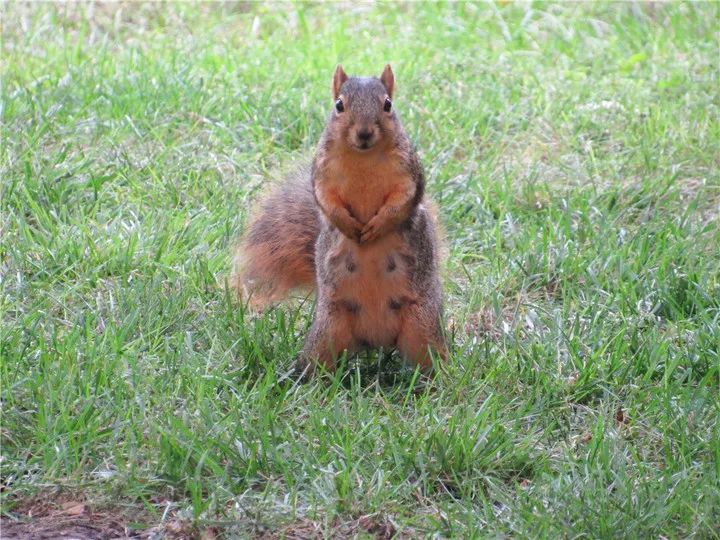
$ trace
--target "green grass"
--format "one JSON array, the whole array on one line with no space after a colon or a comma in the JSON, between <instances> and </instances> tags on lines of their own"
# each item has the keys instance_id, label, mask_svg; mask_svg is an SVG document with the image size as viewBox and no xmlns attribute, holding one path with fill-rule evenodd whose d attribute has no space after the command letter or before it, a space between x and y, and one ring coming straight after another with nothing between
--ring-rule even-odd
<instances>
[{"instance_id":1,"label":"green grass","mask_svg":"<svg viewBox=\"0 0 720 540\"><path fill-rule=\"evenodd\" d=\"M372 532L367 519L408 537L535 537L718 538L720 527L720 100L718 88L718 4L384 4L373 6L278 4L81 5L4 3L2 39L2 445L3 515L10 520L17 502L60 489L102 504L141 511L147 526L178 516L241 537L311 525L328 537ZM233 240L241 232L251 203L276 172L313 151L330 105L329 81L338 60L351 74L377 74L391 61L398 81L395 105L426 166L429 193L439 204L449 250L444 272L447 324L454 338L451 359L426 382L393 357L371 354L350 361L335 375L298 385L288 374L310 320L309 304L282 306L258 318L246 312L225 290Z\"/></svg>"}]
</instances>

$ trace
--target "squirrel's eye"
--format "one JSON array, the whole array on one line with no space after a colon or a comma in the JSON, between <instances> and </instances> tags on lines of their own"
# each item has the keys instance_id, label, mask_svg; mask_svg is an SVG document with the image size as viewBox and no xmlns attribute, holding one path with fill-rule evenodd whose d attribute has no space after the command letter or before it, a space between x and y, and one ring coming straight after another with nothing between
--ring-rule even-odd
<instances>
[{"instance_id":1,"label":"squirrel's eye","mask_svg":"<svg viewBox=\"0 0 720 540\"><path fill-rule=\"evenodd\" d=\"M337 111L338 112L342 112L346 109L344 109L344 105L342 99L337 99L337 101L335 103L335 107Z\"/></svg>"},{"instance_id":2,"label":"squirrel's eye","mask_svg":"<svg viewBox=\"0 0 720 540\"><path fill-rule=\"evenodd\" d=\"M385 112L390 112L392 105L390 98L386 98L384 103L384 107L383 108Z\"/></svg>"}]
</instances>

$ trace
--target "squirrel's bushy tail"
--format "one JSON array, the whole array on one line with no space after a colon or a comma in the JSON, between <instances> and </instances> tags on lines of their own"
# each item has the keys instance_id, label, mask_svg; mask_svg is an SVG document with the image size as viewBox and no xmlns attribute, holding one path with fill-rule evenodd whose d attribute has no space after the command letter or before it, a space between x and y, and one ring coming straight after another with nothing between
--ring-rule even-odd
<instances>
[{"instance_id":1,"label":"squirrel's bushy tail","mask_svg":"<svg viewBox=\"0 0 720 540\"><path fill-rule=\"evenodd\" d=\"M309 168L303 168L271 191L258 205L235 251L231 284L238 294L254 308L259 309L282 300L294 289L315 289L315 243L321 227L309 175Z\"/></svg>"}]
</instances>

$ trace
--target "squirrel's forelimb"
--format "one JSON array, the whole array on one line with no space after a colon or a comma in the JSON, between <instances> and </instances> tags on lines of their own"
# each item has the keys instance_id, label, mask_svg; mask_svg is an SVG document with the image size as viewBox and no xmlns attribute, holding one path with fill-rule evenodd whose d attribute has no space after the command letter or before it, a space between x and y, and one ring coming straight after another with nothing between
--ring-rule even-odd
<instances>
[{"instance_id":1,"label":"squirrel's forelimb","mask_svg":"<svg viewBox=\"0 0 720 540\"><path fill-rule=\"evenodd\" d=\"M388 233L407 220L415 206L414 202L417 186L411 182L407 182L399 185L396 190L390 193L384 203L377 212L362 229L360 239L361 243L370 242Z\"/></svg>"},{"instance_id":2,"label":"squirrel's forelimb","mask_svg":"<svg viewBox=\"0 0 720 540\"><path fill-rule=\"evenodd\" d=\"M317 202L321 210L328 220L346 236L357 241L360 239L361 232L363 228L363 224L352 215L347 206L334 189L322 189L321 183L314 183L314 191Z\"/></svg>"}]
</instances>

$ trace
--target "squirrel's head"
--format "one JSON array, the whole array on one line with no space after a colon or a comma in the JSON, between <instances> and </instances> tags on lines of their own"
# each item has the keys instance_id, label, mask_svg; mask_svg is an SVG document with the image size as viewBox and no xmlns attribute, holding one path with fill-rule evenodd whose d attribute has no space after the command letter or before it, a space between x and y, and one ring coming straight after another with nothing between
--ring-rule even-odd
<instances>
[{"instance_id":1,"label":"squirrel's head","mask_svg":"<svg viewBox=\"0 0 720 540\"><path fill-rule=\"evenodd\" d=\"M331 139L343 141L352 149L359 152L366 152L385 141L392 141L397 125L397 119L393 109L392 98L394 87L394 75L388 63L380 77L348 77L340 64L335 70L332 85L334 102L330 125Z\"/></svg>"}]
</instances>

